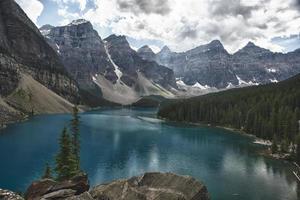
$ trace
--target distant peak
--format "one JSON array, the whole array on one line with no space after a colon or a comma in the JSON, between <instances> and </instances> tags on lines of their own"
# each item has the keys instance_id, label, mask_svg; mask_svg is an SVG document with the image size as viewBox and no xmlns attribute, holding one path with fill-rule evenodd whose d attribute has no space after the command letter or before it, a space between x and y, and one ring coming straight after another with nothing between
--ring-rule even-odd
<instances>
[{"instance_id":1,"label":"distant peak","mask_svg":"<svg viewBox=\"0 0 300 200\"><path fill-rule=\"evenodd\" d=\"M165 45L161 50L161 52L171 52L171 51L169 47Z\"/></svg>"},{"instance_id":2,"label":"distant peak","mask_svg":"<svg viewBox=\"0 0 300 200\"><path fill-rule=\"evenodd\" d=\"M209 45L215 47L223 47L222 43L218 40L214 40L210 42Z\"/></svg>"},{"instance_id":3,"label":"distant peak","mask_svg":"<svg viewBox=\"0 0 300 200\"><path fill-rule=\"evenodd\" d=\"M48 30L53 28L55 27L49 24L46 24L42 26L38 29L43 30Z\"/></svg>"},{"instance_id":4,"label":"distant peak","mask_svg":"<svg viewBox=\"0 0 300 200\"><path fill-rule=\"evenodd\" d=\"M249 41L245 47L256 47L256 46L253 42Z\"/></svg>"},{"instance_id":5,"label":"distant peak","mask_svg":"<svg viewBox=\"0 0 300 200\"><path fill-rule=\"evenodd\" d=\"M256 45L252 42L250 42L252 41L248 42L246 46L245 46L237 52L235 53L242 53L240 52L244 53L246 52L248 53L255 54L268 53L272 52L270 50L260 47Z\"/></svg>"},{"instance_id":6,"label":"distant peak","mask_svg":"<svg viewBox=\"0 0 300 200\"><path fill-rule=\"evenodd\" d=\"M122 35L119 35L113 34L109 36L105 39L107 41L120 40L124 41L125 39L127 42L126 36Z\"/></svg>"},{"instance_id":7,"label":"distant peak","mask_svg":"<svg viewBox=\"0 0 300 200\"><path fill-rule=\"evenodd\" d=\"M153 50L147 45L146 45L142 46L142 47L138 49L138 52L152 52L153 54Z\"/></svg>"},{"instance_id":8,"label":"distant peak","mask_svg":"<svg viewBox=\"0 0 300 200\"><path fill-rule=\"evenodd\" d=\"M41 27L39 29L42 34L42 35L46 36L46 35L50 34L51 30L55 27L54 26L47 24L45 25L44 25Z\"/></svg>"},{"instance_id":9,"label":"distant peak","mask_svg":"<svg viewBox=\"0 0 300 200\"><path fill-rule=\"evenodd\" d=\"M103 40L105 41L105 42L116 45L124 47L131 48L128 41L127 40L126 36L122 35L118 36L120 35L111 34L113 35L111 35Z\"/></svg>"},{"instance_id":10,"label":"distant peak","mask_svg":"<svg viewBox=\"0 0 300 200\"><path fill-rule=\"evenodd\" d=\"M83 24L90 23L90 22L84 19L76 19L78 20L74 20L69 24L67 25L71 26L74 25L78 25Z\"/></svg>"}]
</instances>

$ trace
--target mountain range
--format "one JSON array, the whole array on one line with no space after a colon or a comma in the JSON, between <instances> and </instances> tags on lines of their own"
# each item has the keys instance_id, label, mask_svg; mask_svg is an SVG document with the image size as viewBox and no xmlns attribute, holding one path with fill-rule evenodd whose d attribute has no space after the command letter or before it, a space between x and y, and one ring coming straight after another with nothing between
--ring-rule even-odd
<instances>
[{"instance_id":1,"label":"mountain range","mask_svg":"<svg viewBox=\"0 0 300 200\"><path fill-rule=\"evenodd\" d=\"M50 25L46 25L40 28L41 32L45 37L50 46L57 52L67 70L78 83L80 88L95 96L102 97L110 101L122 104L129 104L137 101L140 97L154 94L172 97L174 95L169 91L177 88L173 71L166 67L158 65L156 62L142 59L138 56L137 52L131 48L125 36L120 36L112 35L103 40L93 28L91 23L83 19L78 19L65 26L54 27Z\"/></svg>"},{"instance_id":2,"label":"mountain range","mask_svg":"<svg viewBox=\"0 0 300 200\"><path fill-rule=\"evenodd\" d=\"M300 73L300 50L284 54L282 53L275 53L263 48L256 46L254 43L250 42L243 48L233 54L228 53L220 41L214 40L208 44L200 46L188 51L180 53L172 52L166 45L159 53L155 54L147 45L137 50L142 59L155 61L162 65L166 66L173 70L177 79L185 84L190 86L197 85L203 88L215 88L220 89L245 86L264 84L281 81Z\"/></svg>"},{"instance_id":3,"label":"mountain range","mask_svg":"<svg viewBox=\"0 0 300 200\"><path fill-rule=\"evenodd\" d=\"M50 25L45 25L38 29L14 0L1 0L0 5L0 119L0 123L4 124L15 119L20 119L29 114L68 112L72 110L73 104L80 104L90 107L121 104L126 105L134 103L144 96L162 96L166 98L180 98L225 90L230 88L264 84L272 82L278 82L300 73L300 50L284 54L272 52L266 49L261 48L250 42L243 48L234 54L229 54L220 41L214 40L208 44L200 46L188 51L179 53L173 52L166 46L156 55L147 45L136 51L131 48L125 36L112 35L104 39L101 38L90 22L83 19L76 20L64 26L55 27Z\"/></svg>"}]
</instances>

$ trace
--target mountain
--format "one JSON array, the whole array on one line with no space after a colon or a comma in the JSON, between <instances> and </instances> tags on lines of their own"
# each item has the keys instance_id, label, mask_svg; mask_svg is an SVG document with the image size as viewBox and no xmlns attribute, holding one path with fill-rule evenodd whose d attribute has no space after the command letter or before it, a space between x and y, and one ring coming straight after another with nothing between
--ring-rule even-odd
<instances>
[{"instance_id":1,"label":"mountain","mask_svg":"<svg viewBox=\"0 0 300 200\"><path fill-rule=\"evenodd\" d=\"M232 55L226 51L220 41L214 40L208 44L200 46L188 51L180 53L172 52L168 47L164 47L155 57L150 59L174 70L176 78L180 79L185 84L190 85L198 84L212 88L224 89L225 88L238 87L262 84L281 81L295 75L300 72L300 56L299 58L300 52L297 51L285 54L279 53L275 53L257 46L251 42L234 54Z\"/></svg>"},{"instance_id":2,"label":"mountain","mask_svg":"<svg viewBox=\"0 0 300 200\"><path fill-rule=\"evenodd\" d=\"M137 52L140 57L145 60L154 61L155 61L156 57L155 53L152 50L148 45L146 45L144 46L139 49L138 50Z\"/></svg>"},{"instance_id":3,"label":"mountain","mask_svg":"<svg viewBox=\"0 0 300 200\"><path fill-rule=\"evenodd\" d=\"M154 83L158 84L167 89L170 87L177 88L173 71L163 66L158 65L156 62L144 60L139 56L137 52L130 48L129 44L125 36L120 36L112 35L105 39L109 53L114 62L119 66L121 71L125 73L123 78L121 77L122 81L124 81L127 85L131 85L133 80L137 77L138 73L136 72L141 72L146 78L151 79Z\"/></svg>"},{"instance_id":4,"label":"mountain","mask_svg":"<svg viewBox=\"0 0 300 200\"><path fill-rule=\"evenodd\" d=\"M56 53L47 43L37 27L33 24L24 12L14 0L2 0L0 3L0 78L1 82L0 89L0 113L1 111L0 123L4 124L7 122L20 118L24 115L30 113L42 113L72 111L72 102L77 102L79 98L77 85L68 74ZM42 101L43 97L47 101Z\"/></svg>"},{"instance_id":5,"label":"mountain","mask_svg":"<svg viewBox=\"0 0 300 200\"><path fill-rule=\"evenodd\" d=\"M123 104L130 104L138 99L142 96L156 94L168 96L173 96L172 92L170 92L173 88L177 88L173 71L163 66L159 66L156 62L145 60L139 57L138 53L131 49L125 36L120 36L112 35L104 40L102 40L89 21L82 19L78 19L65 26L53 27L47 25L39 28L48 42L60 57L68 71L79 84L80 89L91 96L100 97L112 102Z\"/></svg>"},{"instance_id":6,"label":"mountain","mask_svg":"<svg viewBox=\"0 0 300 200\"><path fill-rule=\"evenodd\" d=\"M278 53L274 53L266 49L257 46L250 41L246 46L234 54L232 56L232 62L233 70L237 76L237 77L245 82L252 82L262 84L281 81L300 73L300 52L291 52L286 54Z\"/></svg>"}]
</instances>

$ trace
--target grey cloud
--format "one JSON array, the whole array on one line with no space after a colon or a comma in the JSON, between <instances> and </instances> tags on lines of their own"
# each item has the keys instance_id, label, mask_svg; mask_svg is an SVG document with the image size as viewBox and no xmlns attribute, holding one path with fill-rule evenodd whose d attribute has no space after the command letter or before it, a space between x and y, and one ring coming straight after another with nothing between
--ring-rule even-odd
<instances>
[{"instance_id":1,"label":"grey cloud","mask_svg":"<svg viewBox=\"0 0 300 200\"><path fill-rule=\"evenodd\" d=\"M247 18L251 17L251 14L253 10L259 9L259 6L248 6L242 5L240 0L227 0L225 1L221 0L216 0L211 2L211 12L213 16L222 16L220 17L227 16L235 16L240 15L247 19Z\"/></svg>"},{"instance_id":2,"label":"grey cloud","mask_svg":"<svg viewBox=\"0 0 300 200\"><path fill-rule=\"evenodd\" d=\"M248 31L243 30L243 27L239 28L241 29L236 28L235 30L228 29L225 27L219 24L214 24L207 28L207 29L205 33L207 34L207 38L218 38L223 42L227 44L234 43L232 42L240 41L245 38L249 39L250 40L256 40L256 38L259 38L264 36L262 34L258 32L254 32Z\"/></svg>"},{"instance_id":3,"label":"grey cloud","mask_svg":"<svg viewBox=\"0 0 300 200\"><path fill-rule=\"evenodd\" d=\"M152 13L161 15L165 15L169 13L170 13L171 9L169 5L169 1L167 0L118 0L117 2L120 10L126 12L131 12L137 15L141 13L150 14Z\"/></svg>"},{"instance_id":4,"label":"grey cloud","mask_svg":"<svg viewBox=\"0 0 300 200\"><path fill-rule=\"evenodd\" d=\"M181 30L179 35L180 39L184 39L188 38L193 39L197 38L198 34L197 28L195 26L187 25L185 26L181 29Z\"/></svg>"}]
</instances>

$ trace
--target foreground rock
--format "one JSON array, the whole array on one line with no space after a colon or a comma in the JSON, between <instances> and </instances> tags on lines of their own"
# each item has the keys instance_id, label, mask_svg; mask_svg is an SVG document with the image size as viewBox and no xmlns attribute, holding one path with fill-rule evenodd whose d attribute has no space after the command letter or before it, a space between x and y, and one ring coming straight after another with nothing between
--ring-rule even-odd
<instances>
[{"instance_id":1,"label":"foreground rock","mask_svg":"<svg viewBox=\"0 0 300 200\"><path fill-rule=\"evenodd\" d=\"M170 173L145 173L144 175L127 179L114 181L110 183L99 185L89 190L89 186L87 176L85 175L78 176L69 181L65 181L61 183L56 182L50 179L45 179L32 183L26 192L25 199L30 200L60 200L64 199L71 200L209 200L209 197L207 189L204 185L195 179L189 176L181 176Z\"/></svg>"},{"instance_id":2,"label":"foreground rock","mask_svg":"<svg viewBox=\"0 0 300 200\"><path fill-rule=\"evenodd\" d=\"M209 198L208 192L206 187L201 183L195 179L189 176L181 176L170 173L147 173L143 175L124 180L118 180L111 183L97 186L91 190L80 195L69 198L67 200L93 200L97 199L106 200L171 200L208 200Z\"/></svg>"},{"instance_id":3,"label":"foreground rock","mask_svg":"<svg viewBox=\"0 0 300 200\"><path fill-rule=\"evenodd\" d=\"M53 180L49 179L41 179L43 180L33 182L29 187L26 192L25 198L29 200L50 199L65 199L72 196L81 194L89 190L89 187L88 178L86 174L82 174L84 175L79 175L75 177L70 180L61 182L57 182Z\"/></svg>"}]
</instances>

